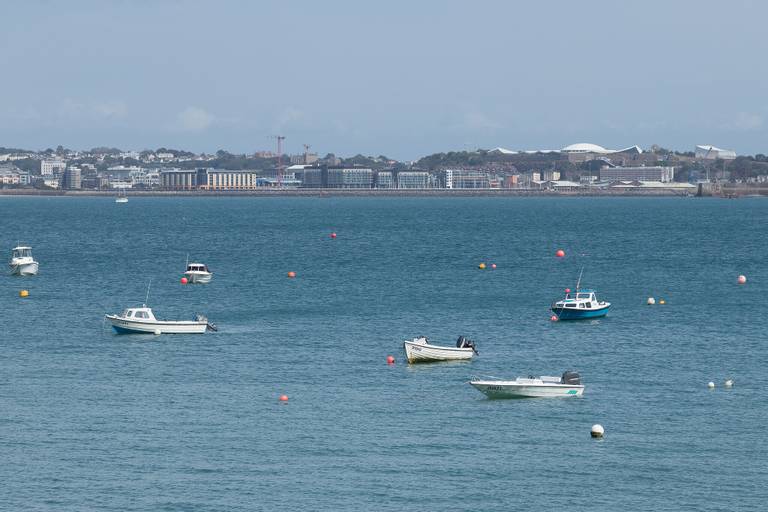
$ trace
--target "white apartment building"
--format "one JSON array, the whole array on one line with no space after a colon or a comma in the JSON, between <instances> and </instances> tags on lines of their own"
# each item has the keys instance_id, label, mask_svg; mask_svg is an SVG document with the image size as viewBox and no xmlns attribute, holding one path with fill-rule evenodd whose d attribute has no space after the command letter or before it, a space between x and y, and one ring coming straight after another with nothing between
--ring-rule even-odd
<instances>
[{"instance_id":1,"label":"white apartment building","mask_svg":"<svg viewBox=\"0 0 768 512\"><path fill-rule=\"evenodd\" d=\"M58 159L54 159L50 160L41 160L41 176L51 176L63 173L66 168L66 162L62 160Z\"/></svg>"}]
</instances>

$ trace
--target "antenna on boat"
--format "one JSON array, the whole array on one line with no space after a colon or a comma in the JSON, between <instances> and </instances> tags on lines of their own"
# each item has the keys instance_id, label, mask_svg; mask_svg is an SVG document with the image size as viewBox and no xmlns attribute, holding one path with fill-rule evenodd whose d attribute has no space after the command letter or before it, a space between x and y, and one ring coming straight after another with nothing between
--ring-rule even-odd
<instances>
[{"instance_id":1,"label":"antenna on boat","mask_svg":"<svg viewBox=\"0 0 768 512\"><path fill-rule=\"evenodd\" d=\"M577 294L580 288L580 283L582 276L584 268L584 266L583 265L580 271L579 277L577 281L576 290Z\"/></svg>"},{"instance_id":2,"label":"antenna on boat","mask_svg":"<svg viewBox=\"0 0 768 512\"><path fill-rule=\"evenodd\" d=\"M146 306L148 302L149 292L150 294L151 283L151 279L150 277L149 281L146 295L145 300L144 306Z\"/></svg>"}]
</instances>

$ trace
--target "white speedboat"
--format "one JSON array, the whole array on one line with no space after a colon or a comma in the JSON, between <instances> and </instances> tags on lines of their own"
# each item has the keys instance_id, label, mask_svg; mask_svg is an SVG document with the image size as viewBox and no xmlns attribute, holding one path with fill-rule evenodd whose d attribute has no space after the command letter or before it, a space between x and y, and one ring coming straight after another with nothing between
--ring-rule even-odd
<instances>
[{"instance_id":1,"label":"white speedboat","mask_svg":"<svg viewBox=\"0 0 768 512\"><path fill-rule=\"evenodd\" d=\"M572 371L566 371L559 377L546 376L525 378L521 377L511 381L474 379L469 382L472 386L490 398L525 398L548 397L567 397L582 396L584 389L579 374Z\"/></svg>"},{"instance_id":2,"label":"white speedboat","mask_svg":"<svg viewBox=\"0 0 768 512\"><path fill-rule=\"evenodd\" d=\"M441 346L430 344L426 336L422 336L404 341L404 347L407 359L409 363L445 361L470 360L477 352L473 341L461 336L458 339L455 347L445 346Z\"/></svg>"},{"instance_id":3,"label":"white speedboat","mask_svg":"<svg viewBox=\"0 0 768 512\"><path fill-rule=\"evenodd\" d=\"M207 265L199 263L188 263L184 275L190 283L202 284L206 284L210 282L213 274L208 269Z\"/></svg>"},{"instance_id":4,"label":"white speedboat","mask_svg":"<svg viewBox=\"0 0 768 512\"><path fill-rule=\"evenodd\" d=\"M142 307L128 308L118 315L105 315L107 319L118 334L162 334L205 333L207 329L216 330L215 326L208 322L207 318L198 314L194 320L157 320L150 308L143 304Z\"/></svg>"},{"instance_id":5,"label":"white speedboat","mask_svg":"<svg viewBox=\"0 0 768 512\"><path fill-rule=\"evenodd\" d=\"M37 275L39 264L32 258L31 247L25 246L19 246L12 249L12 256L9 264L11 274L20 276Z\"/></svg>"}]
</instances>

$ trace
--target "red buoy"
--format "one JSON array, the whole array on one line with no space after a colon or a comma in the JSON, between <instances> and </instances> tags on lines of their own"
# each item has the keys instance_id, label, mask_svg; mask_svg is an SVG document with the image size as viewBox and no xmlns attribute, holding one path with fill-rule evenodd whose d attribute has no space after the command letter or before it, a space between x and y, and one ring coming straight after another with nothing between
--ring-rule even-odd
<instances>
[{"instance_id":1,"label":"red buoy","mask_svg":"<svg viewBox=\"0 0 768 512\"><path fill-rule=\"evenodd\" d=\"M288 400L288 396L284 394L279 397L279 401L283 402L287 402Z\"/></svg>"},{"instance_id":2,"label":"red buoy","mask_svg":"<svg viewBox=\"0 0 768 512\"><path fill-rule=\"evenodd\" d=\"M560 258L565 257L565 251L561 249L558 249L555 254L556 256L556 257Z\"/></svg>"},{"instance_id":3,"label":"red buoy","mask_svg":"<svg viewBox=\"0 0 768 512\"><path fill-rule=\"evenodd\" d=\"M180 280L181 284L185 285L186 283L187 285L188 281L187 277L182 277Z\"/></svg>"},{"instance_id":4,"label":"red buoy","mask_svg":"<svg viewBox=\"0 0 768 512\"><path fill-rule=\"evenodd\" d=\"M565 291L565 293L570 293L571 291L571 289L570 288L566 288Z\"/></svg>"},{"instance_id":5,"label":"red buoy","mask_svg":"<svg viewBox=\"0 0 768 512\"><path fill-rule=\"evenodd\" d=\"M338 236L337 235L334 231L333 234L332 232L330 236L333 240L334 239Z\"/></svg>"},{"instance_id":6,"label":"red buoy","mask_svg":"<svg viewBox=\"0 0 768 512\"><path fill-rule=\"evenodd\" d=\"M742 275L739 275L737 279L738 284L744 284L748 281L747 280L746 276Z\"/></svg>"},{"instance_id":7,"label":"red buoy","mask_svg":"<svg viewBox=\"0 0 768 512\"><path fill-rule=\"evenodd\" d=\"M497 266L495 263L491 265L491 267L492 269L496 269L497 267Z\"/></svg>"},{"instance_id":8,"label":"red buoy","mask_svg":"<svg viewBox=\"0 0 768 512\"><path fill-rule=\"evenodd\" d=\"M557 322L559 319L556 315L552 315L550 318L551 321L553 322Z\"/></svg>"},{"instance_id":9,"label":"red buoy","mask_svg":"<svg viewBox=\"0 0 768 512\"><path fill-rule=\"evenodd\" d=\"M296 273L293 271L289 271L287 274L288 277L290 278L294 278L296 277Z\"/></svg>"},{"instance_id":10,"label":"red buoy","mask_svg":"<svg viewBox=\"0 0 768 512\"><path fill-rule=\"evenodd\" d=\"M388 365L392 365L395 363L395 359L392 355L388 355L390 356L387 356L387 363Z\"/></svg>"}]
</instances>

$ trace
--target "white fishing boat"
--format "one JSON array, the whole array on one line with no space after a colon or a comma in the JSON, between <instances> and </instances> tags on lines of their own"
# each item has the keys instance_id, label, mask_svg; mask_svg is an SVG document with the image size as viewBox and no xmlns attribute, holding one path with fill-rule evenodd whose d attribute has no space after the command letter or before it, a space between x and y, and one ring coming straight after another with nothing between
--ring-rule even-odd
<instances>
[{"instance_id":1,"label":"white fishing boat","mask_svg":"<svg viewBox=\"0 0 768 512\"><path fill-rule=\"evenodd\" d=\"M535 377L531 376L527 378L519 377L514 380L494 380L474 379L469 382L472 386L490 398L527 398L550 397L570 397L581 396L585 390L581 382L580 376L577 372L567 371L560 377L547 376Z\"/></svg>"},{"instance_id":2,"label":"white fishing boat","mask_svg":"<svg viewBox=\"0 0 768 512\"><path fill-rule=\"evenodd\" d=\"M39 266L32 256L31 247L25 246L18 246L12 249L12 255L9 264L11 274L21 276L37 275Z\"/></svg>"},{"instance_id":3,"label":"white fishing boat","mask_svg":"<svg viewBox=\"0 0 768 512\"><path fill-rule=\"evenodd\" d=\"M440 346L431 344L426 336L420 336L412 339L404 341L404 348L408 362L412 363L446 361L471 360L473 356L477 353L474 342L462 336L459 337L455 347L445 346Z\"/></svg>"},{"instance_id":4,"label":"white fishing boat","mask_svg":"<svg viewBox=\"0 0 768 512\"><path fill-rule=\"evenodd\" d=\"M119 190L118 188L118 194L115 200L116 203L127 203L128 201L124 188L120 188Z\"/></svg>"},{"instance_id":5,"label":"white fishing boat","mask_svg":"<svg viewBox=\"0 0 768 512\"><path fill-rule=\"evenodd\" d=\"M189 283L198 284L206 284L210 282L213 274L208 269L207 265L199 263L188 263L184 275L188 279Z\"/></svg>"},{"instance_id":6,"label":"white fishing boat","mask_svg":"<svg viewBox=\"0 0 768 512\"><path fill-rule=\"evenodd\" d=\"M207 318L197 314L194 320L157 320L151 308L144 305L140 307L128 308L118 315L105 315L106 320L110 322L115 331L119 334L164 334L205 333L207 329L216 330L215 326L209 323Z\"/></svg>"}]
</instances>

